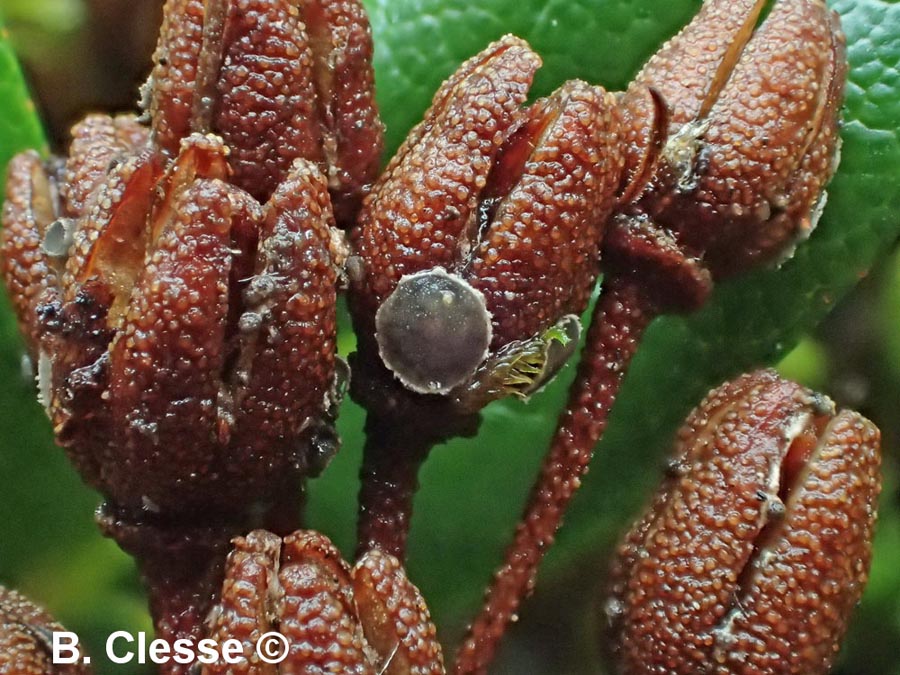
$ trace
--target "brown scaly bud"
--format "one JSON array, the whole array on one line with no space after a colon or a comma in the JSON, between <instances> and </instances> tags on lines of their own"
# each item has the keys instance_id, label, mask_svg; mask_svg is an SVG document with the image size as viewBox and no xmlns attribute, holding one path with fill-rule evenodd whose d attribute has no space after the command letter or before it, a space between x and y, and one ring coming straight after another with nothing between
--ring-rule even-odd
<instances>
[{"instance_id":1,"label":"brown scaly bud","mask_svg":"<svg viewBox=\"0 0 900 675\"><path fill-rule=\"evenodd\" d=\"M524 372L545 358L530 341L553 342L544 333L569 315L578 315L586 306L598 269L598 253L605 221L612 208L624 161L619 149L620 117L612 97L600 88L574 81L526 108L522 107L540 59L523 41L508 35L468 61L439 89L425 118L411 133L367 198L353 240L355 257L351 265L355 314L364 334L375 330L381 358L405 386L419 393L443 395L462 391L478 379L477 392L464 392L461 405L477 409L489 397L482 391L495 386L494 396L521 391L516 378L530 379ZM508 369L508 392L494 376L500 362L510 362L515 351L523 367Z\"/></svg>"},{"instance_id":2,"label":"brown scaly bud","mask_svg":"<svg viewBox=\"0 0 900 675\"><path fill-rule=\"evenodd\" d=\"M759 371L724 385L710 393L680 429L670 470L645 514L627 534L613 561L610 595L604 606L613 657L623 675L714 673L741 675L827 674L867 580L878 497L881 487L879 429L855 412L836 412L830 400L781 378L774 371Z\"/></svg>"},{"instance_id":3,"label":"brown scaly bud","mask_svg":"<svg viewBox=\"0 0 900 675\"><path fill-rule=\"evenodd\" d=\"M699 258L716 279L733 275L764 262L785 260L797 242L809 236L825 206L825 188L836 167L840 107L846 74L845 41L835 13L828 10L822 0L789 0L775 3L768 18L754 31L765 0L742 0L738 2L707 2L689 25L652 57L635 79L623 100L632 129L664 124L667 140L654 160L646 157L653 153L652 142L636 143L629 155L629 165L654 165L647 181L635 177L636 204L626 205L618 227L627 231L610 239L610 255L619 266L629 261L627 246L635 220L642 221L641 228L659 229L676 240L687 258ZM668 106L668 116L648 117L647 88L657 93Z\"/></svg>"},{"instance_id":4,"label":"brown scaly bud","mask_svg":"<svg viewBox=\"0 0 900 675\"><path fill-rule=\"evenodd\" d=\"M371 34L363 8L356 0L168 0L153 72L143 94L148 128L134 117L92 116L75 127L69 159L44 162L34 153L23 154L12 162L3 217L2 271L38 374L39 390L57 436L86 481L107 496L99 521L103 529L136 557L149 584L157 627L164 636L193 636L232 535L260 525L286 532L296 528L300 482L323 467L338 445L332 423L341 391L335 355L336 288L346 254L330 200L334 197L339 220L349 226L377 170L383 135L374 101Z\"/></svg>"},{"instance_id":5,"label":"brown scaly bud","mask_svg":"<svg viewBox=\"0 0 900 675\"><path fill-rule=\"evenodd\" d=\"M540 59L523 40L508 35L463 64L439 89L422 122L412 131L366 199L353 238L353 255L348 262L353 316L360 344L354 367L354 395L369 411L361 504L360 551L378 546L402 558L417 467L434 444L477 428L477 413L490 401L509 395L527 398L552 378L578 345L579 315L585 308L597 276L605 222L615 203L625 159L620 149L620 114L614 98L602 89L577 81L567 82L549 97L524 105Z\"/></svg>"},{"instance_id":6,"label":"brown scaly bud","mask_svg":"<svg viewBox=\"0 0 900 675\"><path fill-rule=\"evenodd\" d=\"M235 540L228 560L220 598L207 619L209 634L218 645L234 638L244 645L243 658L236 664L215 663L202 668L205 675L220 673L258 674L279 672L340 673L363 675L443 675L442 653L426 604L396 559L377 550L366 553L351 569L328 538L313 531L299 531L282 538L260 529ZM258 648L271 660L281 653L286 655L278 666L266 665L257 654ZM259 641L263 635L277 630L281 637Z\"/></svg>"},{"instance_id":7,"label":"brown scaly bud","mask_svg":"<svg viewBox=\"0 0 900 675\"><path fill-rule=\"evenodd\" d=\"M350 226L363 196L377 173L383 142L383 129L375 104L371 32L364 9L357 0L241 0L167 0L161 36L154 56L155 67L144 91L144 105L151 121L155 143L171 155L178 154L180 141L192 132L217 133L231 150L228 161L233 171L233 182L261 201L266 201L287 176L295 159L302 158L316 162L327 178L339 223Z\"/></svg>"},{"instance_id":8,"label":"brown scaly bud","mask_svg":"<svg viewBox=\"0 0 900 675\"><path fill-rule=\"evenodd\" d=\"M162 637L195 637L230 537L259 523L288 532L296 526L302 478L320 471L337 446L332 421L340 397L335 356L337 282L345 254L341 232L335 229L326 179L310 161L298 159L267 202L260 203L228 181L227 150L219 137L193 134L182 141L180 153L171 161L147 143L147 133L130 118L109 119L97 116L75 127L72 154L65 164L26 152L12 162L2 234L3 273L38 373L39 395L53 424L55 434L84 479L108 499L99 518L103 530L136 557L149 586L156 623Z\"/></svg>"},{"instance_id":9,"label":"brown scaly bud","mask_svg":"<svg viewBox=\"0 0 900 675\"><path fill-rule=\"evenodd\" d=\"M630 362L648 325L662 312L694 310L708 298L713 281L789 255L797 241L810 233L824 204L824 188L836 165L838 118L846 71L843 37L835 14L820 0L778 0L761 26L754 31L763 4L762 0L707 0L694 21L651 59L622 98L626 163L620 200L602 246L604 289L595 309L578 373L546 458L514 538L488 592L484 608L473 623L456 664L456 673L484 673L523 597L531 590L540 560L553 541L561 519L587 468Z\"/></svg>"},{"instance_id":10,"label":"brown scaly bud","mask_svg":"<svg viewBox=\"0 0 900 675\"><path fill-rule=\"evenodd\" d=\"M76 128L76 147L93 146L52 175L32 153L16 158L9 185L3 237L4 271L39 370L40 392L58 437L89 482L125 511L172 516L199 508L224 513L266 496L274 485L310 468L307 442L325 414L334 377L335 304L337 272L343 253L337 246L325 180L310 163L298 159L288 177L264 206L227 182L226 150L216 137L190 136L171 165L153 152L134 147L132 156L114 163L102 177L86 164L100 165L120 153L114 124L98 135L96 119ZM68 246L56 245L55 236L72 241Z\"/></svg>"},{"instance_id":11,"label":"brown scaly bud","mask_svg":"<svg viewBox=\"0 0 900 675\"><path fill-rule=\"evenodd\" d=\"M18 592L0 586L0 675L90 675L91 669L82 663L65 665L53 663L53 632L66 630L43 609L37 606Z\"/></svg>"}]
</instances>

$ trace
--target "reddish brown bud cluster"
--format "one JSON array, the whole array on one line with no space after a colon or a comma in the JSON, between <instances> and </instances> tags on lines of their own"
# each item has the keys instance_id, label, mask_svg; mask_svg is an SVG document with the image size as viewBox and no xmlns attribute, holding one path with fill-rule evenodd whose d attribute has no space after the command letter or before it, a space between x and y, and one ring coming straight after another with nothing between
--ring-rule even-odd
<instances>
[{"instance_id":1,"label":"reddish brown bud cluster","mask_svg":"<svg viewBox=\"0 0 900 675\"><path fill-rule=\"evenodd\" d=\"M377 167L383 138L374 100L371 35L363 7L356 0L168 0L152 75L144 91L147 128L135 117L92 116L75 127L69 159L44 161L35 153L24 153L11 162L3 218L2 271L37 370L40 394L57 436L86 480L108 497L100 518L102 528L137 558L150 587L157 626L164 637L195 636L228 540L253 523L289 531L297 525L300 480L319 471L337 447L332 425L341 391L335 354L336 298L346 252L342 233L336 230L331 198L346 224L352 221Z\"/></svg>"},{"instance_id":2,"label":"reddish brown bud cluster","mask_svg":"<svg viewBox=\"0 0 900 675\"><path fill-rule=\"evenodd\" d=\"M261 201L266 201L288 175L295 158L314 160L327 177L339 222L348 226L379 167L383 131L375 103L371 31L362 5L355 0L310 0L300 3L290 0L168 0L151 78L145 88L145 105L150 117L155 142L172 156L178 153L180 140L192 132L217 133L231 151L228 160L233 172L233 182Z\"/></svg>"},{"instance_id":3,"label":"reddish brown bud cluster","mask_svg":"<svg viewBox=\"0 0 900 675\"><path fill-rule=\"evenodd\" d=\"M641 334L659 312L702 305L715 280L782 257L815 226L836 161L838 113L846 67L840 28L821 0L779 0L757 30L764 0L708 0L694 21L651 59L621 98L577 80L526 107L527 94L540 59L525 42L508 35L468 61L438 91L430 108L373 187L383 136L374 101L371 35L361 4L353 0L168 0L152 76L144 90L148 129L133 117L92 117L76 127L68 161L21 154L10 167L2 240L2 269L56 434L86 479L108 497L101 525L142 562L161 635L198 638L207 608L213 638L239 638L248 651L240 672L271 672L250 651L260 635L275 628L291 645L281 671L442 674L442 656L424 602L390 552L403 553L418 465L437 441L473 431L481 407L508 394L526 398L548 381L575 349L584 310L601 266L607 278L571 397L512 547L455 666L459 674L485 671L585 470ZM713 394L687 423L672 474L648 514L619 552L608 610L618 664L626 673L825 673L865 580L878 486L878 431L853 413L834 414L830 402L765 372L745 377ZM306 531L283 538L261 530L235 540L219 602L214 591L230 536L261 520L281 533L293 529L296 481L316 470L333 442L336 289L347 252L334 221L349 228L363 203L348 266L359 344L354 395L369 408L360 520L361 561L351 570L325 536ZM0 614L31 629L29 606L0 591ZM17 648L41 668L34 646ZM220 663L203 672L234 672Z\"/></svg>"},{"instance_id":4,"label":"reddish brown bud cluster","mask_svg":"<svg viewBox=\"0 0 900 675\"><path fill-rule=\"evenodd\" d=\"M836 13L829 11L822 0L785 0L775 3L762 25L754 31L765 0L742 0L738 2L707 2L686 28L659 50L642 69L622 100L631 127L628 160L634 203L625 207L605 257L616 266L635 264L628 250L635 229L655 231L657 237L674 237L687 260L698 257L717 279L737 274L761 263L782 260L790 255L796 242L808 236L816 224L825 200L824 188L836 168L840 106L846 74L845 44ZM667 104L667 115L659 115L649 103L648 87ZM668 138L658 153L653 141L661 137Z\"/></svg>"},{"instance_id":5,"label":"reddish brown bud cluster","mask_svg":"<svg viewBox=\"0 0 900 675\"><path fill-rule=\"evenodd\" d=\"M89 667L81 663L66 665L53 663L53 632L66 630L52 616L19 593L0 586L0 675L89 675L91 671Z\"/></svg>"},{"instance_id":6,"label":"reddish brown bud cluster","mask_svg":"<svg viewBox=\"0 0 900 675\"><path fill-rule=\"evenodd\" d=\"M34 152L21 155L11 163L4 219L3 270L21 325L38 366L41 394L59 438L88 480L128 512L171 515L209 507L219 511L243 509L290 477L313 469L310 444L333 401L336 284L345 253L334 226L329 190L350 219L377 167L382 131L374 101L370 30L362 7L356 1L292 3L227 0L168 0L152 76L145 90L150 130L131 117L91 117L75 127L69 160L42 162Z\"/></svg>"},{"instance_id":7,"label":"reddish brown bud cluster","mask_svg":"<svg viewBox=\"0 0 900 675\"><path fill-rule=\"evenodd\" d=\"M360 551L378 546L402 558L418 467L434 444L477 427L477 412L490 401L510 395L527 398L553 377L577 346L580 327L577 315L585 309L598 273L600 244L623 176L622 119L614 98L602 89L576 80L565 84L552 95L524 107L540 59L523 40L507 35L464 63L439 89L423 119L412 131L364 202L357 228L351 233L354 250L347 267L352 284L350 300L360 348L354 366L354 398L369 410L360 507Z\"/></svg>"},{"instance_id":8,"label":"reddish brown bud cluster","mask_svg":"<svg viewBox=\"0 0 900 675\"><path fill-rule=\"evenodd\" d=\"M740 378L713 391L690 416L680 432L671 467L645 515L628 533L616 556L611 575L612 594L605 605L614 657L622 672L636 675L712 673L751 675L800 673L818 675L827 673L839 647L851 613L867 581L878 496L881 489L879 432L869 421L852 412L835 413L831 400L780 378L774 371L760 371Z\"/></svg>"},{"instance_id":9,"label":"reddish brown bud cluster","mask_svg":"<svg viewBox=\"0 0 900 675\"><path fill-rule=\"evenodd\" d=\"M836 167L840 103L846 74L844 43L836 15L820 0L778 0L757 30L764 0L707 0L694 20L651 59L619 102L624 112L625 166L623 187L603 244L604 291L597 304L578 373L546 459L503 565L499 567L483 608L460 652L456 673L484 673L505 628L533 584L538 562L553 540L567 506L588 467L594 446L601 438L616 395L645 329L661 312L693 310L704 304L715 280L790 256L796 242L811 233L825 200L824 188Z\"/></svg>"},{"instance_id":10,"label":"reddish brown bud cluster","mask_svg":"<svg viewBox=\"0 0 900 675\"><path fill-rule=\"evenodd\" d=\"M400 380L417 392L446 394L467 384L488 355L527 350L523 342L538 339L564 316L581 313L586 305L599 267L598 253L606 219L613 206L624 161L620 147L620 116L613 97L600 88L570 81L549 97L522 108L540 58L522 41L508 35L465 63L438 91L422 123L413 130L367 198L353 239L355 256L350 267L355 312L362 334L377 331L381 355Z\"/></svg>"},{"instance_id":11,"label":"reddish brown bud cluster","mask_svg":"<svg viewBox=\"0 0 900 675\"><path fill-rule=\"evenodd\" d=\"M299 160L265 206L227 182L226 149L216 137L190 136L173 163L133 142L143 137L133 120L95 117L74 128L73 153L67 165L43 164L33 152L14 159L4 215L4 272L38 367L41 395L58 437L88 481L128 512L173 515L201 508L223 512L247 505L310 464L307 443L328 407L334 372L336 269L341 262L325 180L310 163ZM57 246L54 237L72 238L70 246Z\"/></svg>"},{"instance_id":12,"label":"reddish brown bud cluster","mask_svg":"<svg viewBox=\"0 0 900 675\"><path fill-rule=\"evenodd\" d=\"M266 531L256 531L236 540L227 563L221 598L209 617L210 635L219 645L232 638L243 642L245 660L235 664L215 664L204 668L202 673L353 673L361 675L443 675L442 652L427 608L417 588L409 581L399 561L376 550L365 554L351 569L325 535L309 531L298 531L282 539ZM276 669L261 663L256 651L261 636L275 629L286 640L287 656Z\"/></svg>"}]
</instances>

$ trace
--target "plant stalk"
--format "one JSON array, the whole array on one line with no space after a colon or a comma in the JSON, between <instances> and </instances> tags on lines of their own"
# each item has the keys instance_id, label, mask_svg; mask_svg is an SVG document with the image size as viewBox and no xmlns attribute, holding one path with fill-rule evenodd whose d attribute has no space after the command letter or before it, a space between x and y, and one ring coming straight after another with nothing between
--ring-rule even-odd
<instances>
[{"instance_id":1,"label":"plant stalk","mask_svg":"<svg viewBox=\"0 0 900 675\"><path fill-rule=\"evenodd\" d=\"M660 311L657 304L632 276L627 275L610 279L596 305L575 380L570 391L566 408L560 417L555 435L503 563L496 571L486 594L482 609L473 622L457 655L453 670L456 675L486 673L501 640L524 598L533 590L540 561L553 542L567 507L587 471L594 447L602 436L622 381L646 329Z\"/></svg>"}]
</instances>

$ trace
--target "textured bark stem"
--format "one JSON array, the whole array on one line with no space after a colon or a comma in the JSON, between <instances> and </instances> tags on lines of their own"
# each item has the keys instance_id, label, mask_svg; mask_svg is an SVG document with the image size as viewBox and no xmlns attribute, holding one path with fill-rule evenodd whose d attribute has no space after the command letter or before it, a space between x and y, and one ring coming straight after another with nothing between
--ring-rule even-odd
<instances>
[{"instance_id":1,"label":"textured bark stem","mask_svg":"<svg viewBox=\"0 0 900 675\"><path fill-rule=\"evenodd\" d=\"M659 312L656 305L634 280L627 276L610 279L596 306L575 381L570 390L567 406L560 417L555 435L503 563L495 572L481 611L469 628L467 636L458 652L453 672L457 674L486 673L509 623L523 600L533 589L538 567L546 550L550 547L569 503L587 470L595 446L605 430L609 414L624 376L646 328Z\"/></svg>"},{"instance_id":2,"label":"textured bark stem","mask_svg":"<svg viewBox=\"0 0 900 675\"><path fill-rule=\"evenodd\" d=\"M205 621L221 587L227 547L210 552L206 558L194 561L182 560L179 565L150 563L141 565L141 573L147 588L150 610L154 625L156 637L164 639L170 646L180 639L188 639L195 644L205 636ZM193 671L193 664L179 664L172 660L159 667L159 675L187 675Z\"/></svg>"},{"instance_id":3,"label":"textured bark stem","mask_svg":"<svg viewBox=\"0 0 900 675\"><path fill-rule=\"evenodd\" d=\"M357 528L357 559L371 549L379 549L396 557L401 561L405 559L407 541L413 509L414 496L418 488L418 472L434 444L428 439L423 442L412 434L402 434L403 425L391 425L370 412L366 425L366 440L363 463L360 472L359 512Z\"/></svg>"},{"instance_id":4,"label":"textured bark stem","mask_svg":"<svg viewBox=\"0 0 900 675\"><path fill-rule=\"evenodd\" d=\"M212 606L218 599L222 586L224 566L233 538L261 527L283 536L299 528L302 519L301 502L303 480L298 476L288 476L267 507L259 511L249 511L243 514L196 514L178 519L166 519L159 516L144 518L120 511L107 502L97 513L98 524L105 535L114 539L122 549L134 558L147 589L150 610L157 637L166 640L171 646L178 639L188 639L195 643L206 636L205 621ZM172 660L159 668L160 675L187 675L195 671L193 664L179 664Z\"/></svg>"},{"instance_id":5,"label":"textured bark stem","mask_svg":"<svg viewBox=\"0 0 900 675\"><path fill-rule=\"evenodd\" d=\"M455 437L474 436L480 423L480 414L460 412L448 397L417 394L405 388L383 364L373 341L360 340L358 352L351 356L352 377L350 388L352 398L367 411L365 430L366 440L360 476L359 508L357 528L357 558L372 549L379 549L404 561L415 493L418 488L418 472L433 447ZM374 335L374 327L357 323L356 328L357 335Z\"/></svg>"},{"instance_id":6,"label":"textured bark stem","mask_svg":"<svg viewBox=\"0 0 900 675\"><path fill-rule=\"evenodd\" d=\"M221 586L224 564L230 541L237 528L224 526L194 527L171 523L152 523L132 521L107 504L102 507L98 515L98 522L104 533L114 539L120 547L134 558L147 589L150 610L157 637L166 640L171 646L177 639L188 639L195 643L203 637L204 621ZM170 661L158 670L163 675L187 675L191 670L191 664L180 664Z\"/></svg>"}]
</instances>

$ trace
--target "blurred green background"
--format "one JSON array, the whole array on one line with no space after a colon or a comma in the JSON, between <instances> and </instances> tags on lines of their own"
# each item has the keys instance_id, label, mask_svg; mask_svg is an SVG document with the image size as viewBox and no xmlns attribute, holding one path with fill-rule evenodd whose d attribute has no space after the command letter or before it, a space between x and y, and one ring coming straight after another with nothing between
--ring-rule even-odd
<instances>
[{"instance_id":1,"label":"blurred green background","mask_svg":"<svg viewBox=\"0 0 900 675\"><path fill-rule=\"evenodd\" d=\"M900 675L900 494L898 488L900 413L900 161L900 4L867 0L839 0L832 5L842 14L851 66L845 117L843 162L822 225L783 269L762 271L724 286L697 317L663 319L654 324L628 378L605 441L520 621L513 628L494 673L600 673L594 622L596 595L603 582L606 554L659 478L658 468L678 422L709 388L739 372L767 363L871 417L884 432L885 485L872 578L843 652L839 674ZM697 11L697 0L369 0L375 40L379 98L393 149L422 113L438 83L464 59L506 31L525 36L546 60L534 90L541 95L573 76L621 89L648 55ZM96 532L91 519L99 496L85 488L52 443L49 424L34 401L33 386L22 370L20 343L4 303L0 341L0 583L16 586L44 604L87 642L100 672L117 672L100 657L105 637L114 630L150 629L141 589L130 560ZM510 534L550 434L572 372L569 368L555 384L530 404L502 403L489 407L479 437L436 449L424 470L413 528L410 573L426 594L445 643L455 645ZM87 111L131 109L147 69L161 9L159 0L0 0L12 47L19 53L52 149L64 150L68 126ZM345 449L310 490L309 521L351 552L362 421L361 411L347 402L339 420ZM42 142L4 44L0 52L0 156ZM352 351L353 337L344 330L340 349Z\"/></svg>"}]
</instances>

